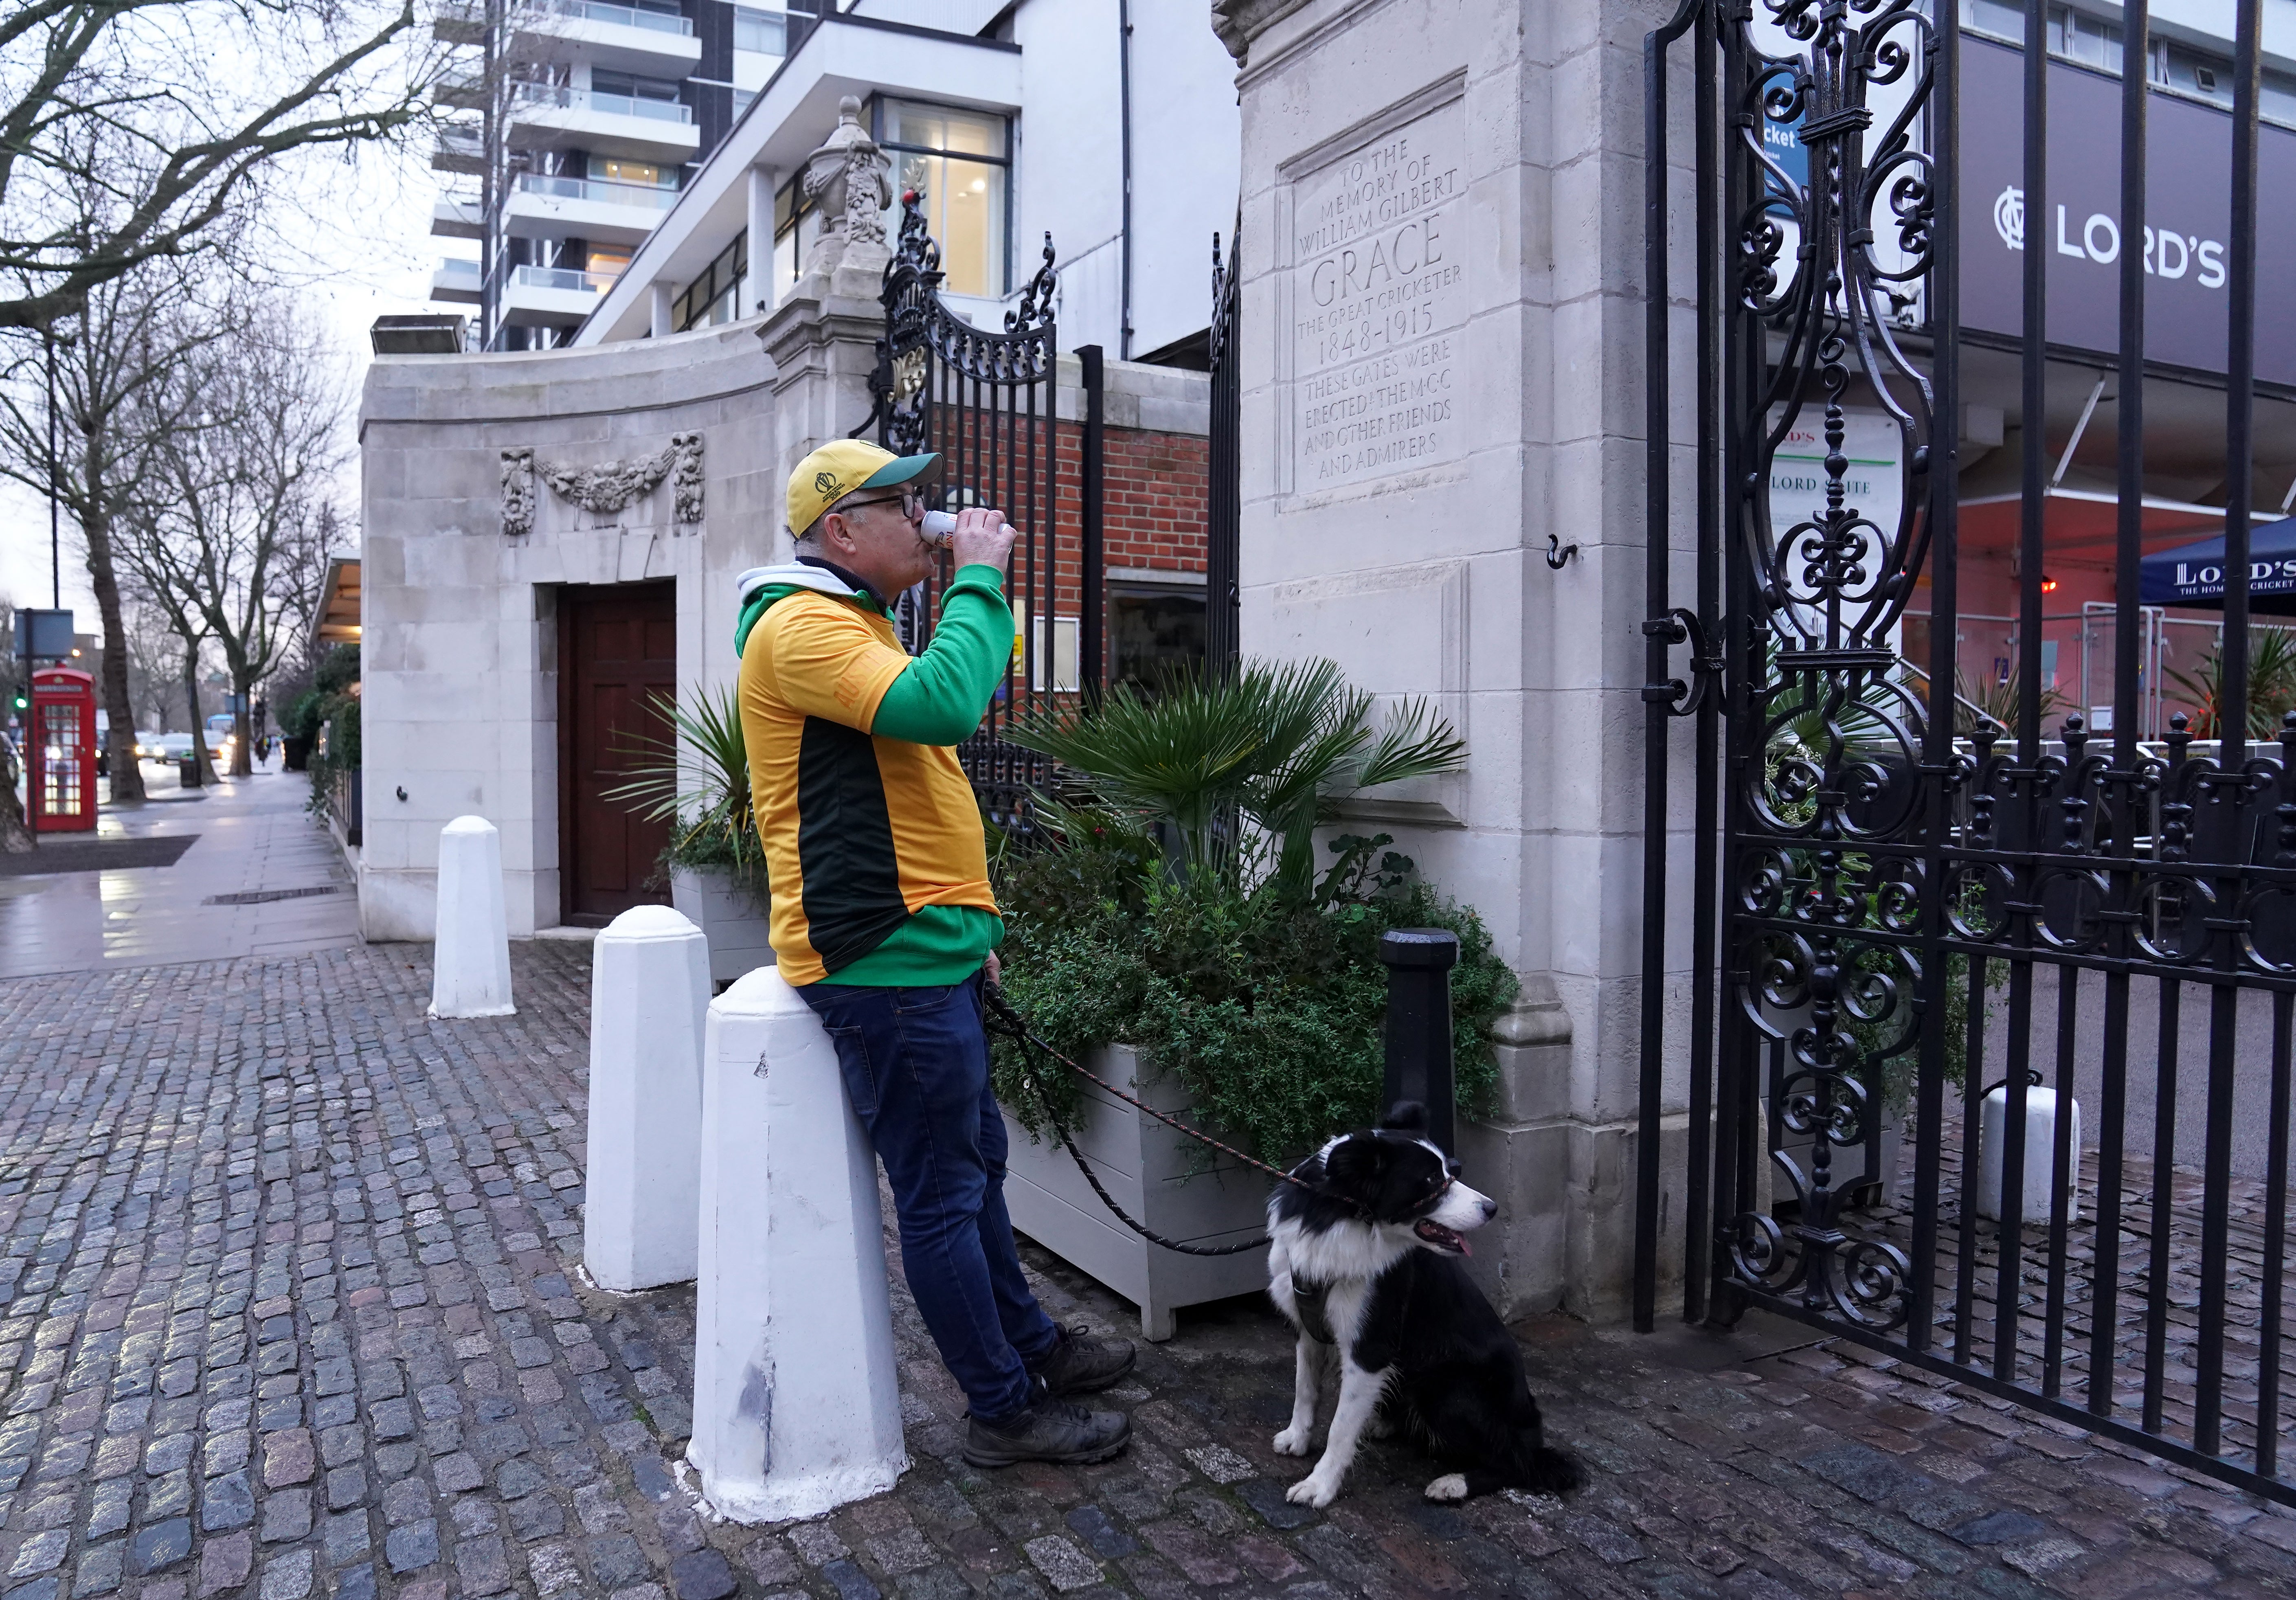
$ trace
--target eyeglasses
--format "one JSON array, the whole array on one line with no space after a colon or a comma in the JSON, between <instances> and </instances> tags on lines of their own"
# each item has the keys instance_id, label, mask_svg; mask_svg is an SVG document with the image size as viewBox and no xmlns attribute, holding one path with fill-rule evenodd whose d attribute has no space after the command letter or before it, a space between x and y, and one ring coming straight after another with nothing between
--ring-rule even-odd
<instances>
[{"instance_id":1,"label":"eyeglasses","mask_svg":"<svg viewBox=\"0 0 2296 1600\"><path fill-rule=\"evenodd\" d=\"M905 517L914 521L924 510L925 497L922 490L905 488L896 494L849 502L837 509L843 513L870 505L899 504Z\"/></svg>"}]
</instances>

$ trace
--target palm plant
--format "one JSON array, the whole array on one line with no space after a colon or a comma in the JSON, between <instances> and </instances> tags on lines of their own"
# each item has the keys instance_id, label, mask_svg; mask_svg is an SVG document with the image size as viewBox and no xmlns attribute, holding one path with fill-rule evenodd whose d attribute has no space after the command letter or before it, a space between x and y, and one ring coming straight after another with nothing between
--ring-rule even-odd
<instances>
[{"instance_id":1,"label":"palm plant","mask_svg":"<svg viewBox=\"0 0 2296 1600\"><path fill-rule=\"evenodd\" d=\"M2006 676L1997 680L1988 679L1973 684L1963 675L1956 673L1956 734L1973 735L1980 715L2011 735L2018 734L2021 698L2021 674L2013 667ZM2044 685L2040 691L2039 710L2044 722L2068 704L2066 696L2053 685Z\"/></svg>"},{"instance_id":2,"label":"palm plant","mask_svg":"<svg viewBox=\"0 0 2296 1600\"><path fill-rule=\"evenodd\" d=\"M1241 816L1276 842L1274 881L1285 890L1304 894L1314 889L1314 829L1334 816L1341 801L1365 790L1457 770L1465 763L1465 743L1426 700L1410 699L1390 704L1375 728L1373 695L1349 685L1336 663L1319 660L1288 663L1254 662L1223 678L1190 677L1164 685L1152 699L1120 684L1095 705L1039 715L1012 726L1007 736L1078 774L1100 803L1150 821L1169 824L1179 837L1184 865L1190 873L1237 871L1241 861L1231 818Z\"/></svg>"},{"instance_id":3,"label":"palm plant","mask_svg":"<svg viewBox=\"0 0 2296 1600\"><path fill-rule=\"evenodd\" d=\"M625 781L603 792L603 799L670 825L670 843L665 857L670 864L730 868L735 876L763 887L764 858L751 805L751 790L745 742L735 692L729 687L695 693L689 708L667 696L653 696L651 707L671 733L625 734L619 743L623 753L639 758Z\"/></svg>"},{"instance_id":4,"label":"palm plant","mask_svg":"<svg viewBox=\"0 0 2296 1600\"><path fill-rule=\"evenodd\" d=\"M2248 737L2266 740L2277 736L2283 715L2296 705L2296 634L2279 628L2257 628L2249 633L2246 722ZM2189 675L2171 669L2168 674L2198 709L2193 729L2197 738L2212 739L2223 736L2218 723L2226 673L2222 647L2202 659L2196 672Z\"/></svg>"}]
</instances>

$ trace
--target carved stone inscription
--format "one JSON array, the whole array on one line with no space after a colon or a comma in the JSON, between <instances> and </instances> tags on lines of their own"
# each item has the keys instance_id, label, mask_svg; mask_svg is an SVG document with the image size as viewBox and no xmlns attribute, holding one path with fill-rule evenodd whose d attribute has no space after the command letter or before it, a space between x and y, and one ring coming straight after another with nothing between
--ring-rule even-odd
<instances>
[{"instance_id":1,"label":"carved stone inscription","mask_svg":"<svg viewBox=\"0 0 2296 1600\"><path fill-rule=\"evenodd\" d=\"M1290 345L1294 491L1308 493L1421 469L1458 456L1464 449L1462 332L1468 307L1463 109L1456 99L1299 181L1292 210Z\"/></svg>"}]
</instances>

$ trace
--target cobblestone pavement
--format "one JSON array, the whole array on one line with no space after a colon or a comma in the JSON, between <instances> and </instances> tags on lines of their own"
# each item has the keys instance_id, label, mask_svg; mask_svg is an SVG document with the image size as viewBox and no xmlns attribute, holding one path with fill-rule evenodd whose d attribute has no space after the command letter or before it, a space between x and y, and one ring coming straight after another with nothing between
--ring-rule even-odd
<instances>
[{"instance_id":1,"label":"cobblestone pavement","mask_svg":"<svg viewBox=\"0 0 2296 1600\"><path fill-rule=\"evenodd\" d=\"M1303 1465L1270 1453L1290 1384L1287 1339L1269 1310L1241 1300L1190 1317L1111 1398L1136 1420L1130 1454L1103 1467L973 1473L956 1457L960 1403L905 1298L896 1293L913 1468L895 1492L814 1522L767 1530L705 1522L678 1479L693 1341L691 1291L616 1298L587 1290L578 1276L586 951L543 942L514 946L517 1017L428 1022L428 951L395 946L65 975L0 988L0 1600L442 1600L509 1596L623 1600L1104 1596L1995 1596L2296 1593L2296 1518L1948 1385L1774 1325L1726 1342L1682 1333L1641 1340L1547 1317L1520 1325L1554 1434L1588 1457L1595 1481L1566 1504L1498 1496L1450 1509L1417 1499L1430 1469L1393 1445L1372 1446L1333 1508L1312 1514L1282 1498ZM1057 1315L1120 1330L1131 1309L1032 1251L1040 1292Z\"/></svg>"}]
</instances>

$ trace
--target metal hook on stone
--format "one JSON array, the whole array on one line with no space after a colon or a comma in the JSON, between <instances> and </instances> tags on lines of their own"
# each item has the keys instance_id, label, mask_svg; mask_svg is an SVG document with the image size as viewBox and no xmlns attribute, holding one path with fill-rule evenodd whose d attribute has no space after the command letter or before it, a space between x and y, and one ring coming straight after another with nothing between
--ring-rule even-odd
<instances>
[{"instance_id":1,"label":"metal hook on stone","mask_svg":"<svg viewBox=\"0 0 2296 1600\"><path fill-rule=\"evenodd\" d=\"M1545 559L1549 569L1560 571L1578 552L1579 546L1575 543L1566 546L1561 546L1559 534L1550 533L1548 546Z\"/></svg>"}]
</instances>

